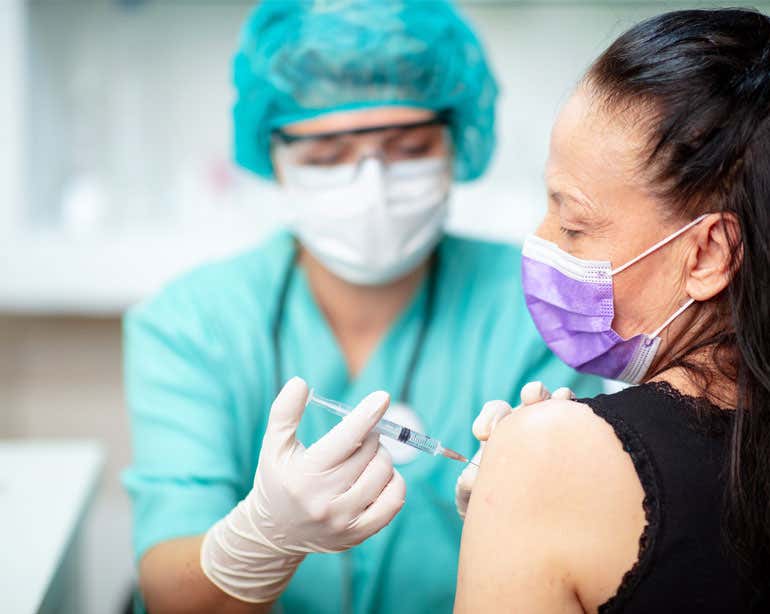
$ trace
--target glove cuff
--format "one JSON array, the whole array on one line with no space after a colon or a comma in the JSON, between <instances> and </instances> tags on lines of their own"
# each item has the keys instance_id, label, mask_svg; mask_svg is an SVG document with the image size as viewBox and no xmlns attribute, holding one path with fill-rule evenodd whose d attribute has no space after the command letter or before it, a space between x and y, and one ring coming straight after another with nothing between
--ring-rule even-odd
<instances>
[{"instance_id":1,"label":"glove cuff","mask_svg":"<svg viewBox=\"0 0 770 614\"><path fill-rule=\"evenodd\" d=\"M252 521L248 513L248 500L243 500L226 516L210 528L203 540L200 558L201 569L210 581L225 593L239 600L252 603L267 603L275 601L282 593L299 565L304 558L303 554L288 553L272 544Z\"/></svg>"}]
</instances>

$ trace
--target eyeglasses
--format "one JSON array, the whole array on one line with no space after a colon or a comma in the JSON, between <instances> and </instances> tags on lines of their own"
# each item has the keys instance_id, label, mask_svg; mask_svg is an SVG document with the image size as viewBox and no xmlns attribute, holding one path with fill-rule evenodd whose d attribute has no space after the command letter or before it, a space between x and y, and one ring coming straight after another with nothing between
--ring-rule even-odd
<instances>
[{"instance_id":1,"label":"eyeglasses","mask_svg":"<svg viewBox=\"0 0 770 614\"><path fill-rule=\"evenodd\" d=\"M402 162L430 158L446 158L451 146L445 116L440 115L427 121L405 124L370 127L346 131L308 135L289 134L279 129L273 132L275 154L289 180L299 177L313 177L311 187L323 187L324 182L333 185L343 185L351 182L356 178L362 159L375 158L381 161L387 171L392 165Z\"/></svg>"}]
</instances>

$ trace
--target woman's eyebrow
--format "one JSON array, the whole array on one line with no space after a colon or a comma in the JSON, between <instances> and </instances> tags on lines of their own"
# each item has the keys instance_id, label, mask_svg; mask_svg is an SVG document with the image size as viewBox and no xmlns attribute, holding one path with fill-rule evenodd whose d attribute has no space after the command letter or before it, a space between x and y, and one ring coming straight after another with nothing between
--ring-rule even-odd
<instances>
[{"instance_id":1,"label":"woman's eyebrow","mask_svg":"<svg viewBox=\"0 0 770 614\"><path fill-rule=\"evenodd\" d=\"M549 197L561 204L568 203L574 203L583 211L587 213L592 213L596 211L596 206L590 198L580 192L549 189L548 191Z\"/></svg>"}]
</instances>

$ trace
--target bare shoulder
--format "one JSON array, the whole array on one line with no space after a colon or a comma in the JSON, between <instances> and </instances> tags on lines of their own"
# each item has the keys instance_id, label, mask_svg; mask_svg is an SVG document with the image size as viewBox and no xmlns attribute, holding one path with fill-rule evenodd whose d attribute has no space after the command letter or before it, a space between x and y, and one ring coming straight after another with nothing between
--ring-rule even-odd
<instances>
[{"instance_id":1,"label":"bare shoulder","mask_svg":"<svg viewBox=\"0 0 770 614\"><path fill-rule=\"evenodd\" d=\"M550 400L541 403L519 408L501 422L492 434L484 458L488 471L499 471L509 455L515 455L518 461L538 470L538 475L557 472L564 477L565 471L578 483L582 480L593 482L592 477L582 470L594 466L603 466L608 457L622 448L611 426L595 414L589 406L578 402L561 400Z\"/></svg>"},{"instance_id":2,"label":"bare shoulder","mask_svg":"<svg viewBox=\"0 0 770 614\"><path fill-rule=\"evenodd\" d=\"M508 596L513 599L522 599L522 590L541 602L509 604L530 611L571 611L592 610L614 594L623 575L637 561L639 537L644 528L643 491L632 462L610 425L584 404L570 401L552 400L517 409L497 426L485 450L479 475L470 502L463 539L460 580L471 561L474 566L484 565L474 542L499 549L495 564L507 570L500 582L519 577L524 583Z\"/></svg>"},{"instance_id":3,"label":"bare shoulder","mask_svg":"<svg viewBox=\"0 0 770 614\"><path fill-rule=\"evenodd\" d=\"M585 527L589 518L604 521L608 508L617 509L618 500L628 493L641 511L642 489L632 462L610 425L594 413L590 406L572 401L552 400L517 409L497 426L486 447L480 472L486 481L502 487L496 489L497 496L516 509L528 509L545 523L554 526L580 528L582 536L588 537L587 528L593 528L594 522Z\"/></svg>"}]
</instances>

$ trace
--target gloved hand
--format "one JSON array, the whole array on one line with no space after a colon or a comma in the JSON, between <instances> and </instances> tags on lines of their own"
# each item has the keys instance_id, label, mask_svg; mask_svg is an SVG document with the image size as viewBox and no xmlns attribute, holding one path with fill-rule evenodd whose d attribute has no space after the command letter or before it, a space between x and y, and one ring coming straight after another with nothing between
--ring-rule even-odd
<instances>
[{"instance_id":1,"label":"gloved hand","mask_svg":"<svg viewBox=\"0 0 770 614\"><path fill-rule=\"evenodd\" d=\"M498 423L513 410L507 402L497 400L486 403L472 425L473 434L481 442L478 450L471 460L472 464L468 464L457 480L455 491L455 500L458 513L464 520L474 483L476 479L485 443ZM552 395L541 382L530 382L523 387L520 394L521 398L521 406L528 406L551 398L568 400L576 398L574 394L569 388L564 387L557 389Z\"/></svg>"},{"instance_id":2,"label":"gloved hand","mask_svg":"<svg viewBox=\"0 0 770 614\"><path fill-rule=\"evenodd\" d=\"M308 389L304 381L295 377L285 385L272 405L252 490L234 509L207 532L201 550L201 566L207 577L225 593L247 602L272 602L280 595L307 552L340 552L360 543L388 524L403 506L405 495L405 481L394 468L389 454L379 443L378 435L369 432L389 406L389 396L383 392L372 393L328 433L307 449L296 438L295 433L306 404Z\"/></svg>"}]
</instances>

